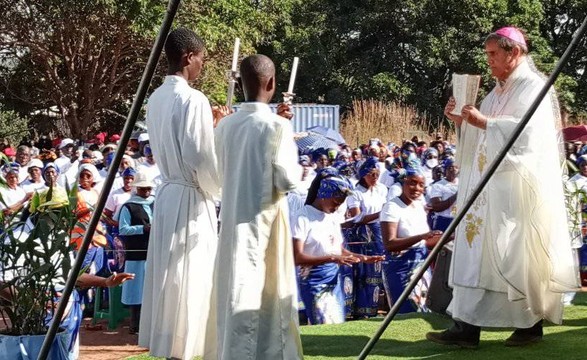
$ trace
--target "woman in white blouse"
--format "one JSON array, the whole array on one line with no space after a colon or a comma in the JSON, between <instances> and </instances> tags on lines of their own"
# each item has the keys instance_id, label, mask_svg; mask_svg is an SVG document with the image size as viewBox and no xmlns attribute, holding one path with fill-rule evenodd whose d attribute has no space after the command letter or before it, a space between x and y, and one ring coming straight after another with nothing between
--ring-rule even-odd
<instances>
[{"instance_id":1,"label":"woman in white blouse","mask_svg":"<svg viewBox=\"0 0 587 360\"><path fill-rule=\"evenodd\" d=\"M338 174L334 168L326 168L318 173L310 188L305 206L301 210L292 226L292 234L294 242L294 254L296 265L301 265L300 284L300 290L307 318L310 324L342 323L346 319L343 286L339 269L339 265L350 265L361 262L372 263L383 260L384 256L369 256L350 252L343 247L343 239L340 226L340 216L335 212L351 192L352 186L348 180Z\"/></svg>"},{"instance_id":2,"label":"woman in white blouse","mask_svg":"<svg viewBox=\"0 0 587 360\"><path fill-rule=\"evenodd\" d=\"M386 200L388 190L386 186L378 182L380 171L378 167L378 159L370 156L361 166L358 171L359 182L353 194L347 200L350 216L354 222L354 227L345 231L350 250L360 254L382 256L385 252L381 237L381 230L379 222L379 214ZM353 316L359 318L376 316L379 306L379 294L382 288L382 277L380 264L361 264L354 265L354 280L355 300Z\"/></svg>"},{"instance_id":3,"label":"woman in white blouse","mask_svg":"<svg viewBox=\"0 0 587 360\"><path fill-rule=\"evenodd\" d=\"M442 233L438 231L431 231L427 222L427 214L422 196L425 186L425 178L421 168L416 162L405 165L405 176L400 179L402 186L402 194L398 197L392 199L383 206L380 216L383 240L386 249L389 253L383 267L383 275L385 287L389 303L393 304L401 295L416 269L424 262L428 252L427 247L431 246L440 239ZM429 271L410 296L408 301L404 302L400 308L400 313L404 313L416 311L425 311L425 296L431 275Z\"/></svg>"}]
</instances>

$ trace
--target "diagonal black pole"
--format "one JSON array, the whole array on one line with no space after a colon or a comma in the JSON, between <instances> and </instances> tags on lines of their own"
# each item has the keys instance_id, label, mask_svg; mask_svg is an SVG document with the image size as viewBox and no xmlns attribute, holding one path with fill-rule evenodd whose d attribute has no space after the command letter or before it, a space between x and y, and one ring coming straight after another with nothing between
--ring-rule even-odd
<instances>
[{"instance_id":1,"label":"diagonal black pole","mask_svg":"<svg viewBox=\"0 0 587 360\"><path fill-rule=\"evenodd\" d=\"M37 359L46 360L53 343L66 307L74 287L85 256L105 206L107 198L134 127L139 113L143 104L165 42L180 4L180 0L169 0L165 16L152 49L124 127L116 152L109 169L105 182L83 240L68 278L59 303Z\"/></svg>"},{"instance_id":2,"label":"diagonal black pole","mask_svg":"<svg viewBox=\"0 0 587 360\"><path fill-rule=\"evenodd\" d=\"M587 30L587 17L586 17L567 48L540 92L523 117L504 147L490 166L477 187L455 217L436 245L431 251L427 258L419 270L411 280L401 295L395 302L389 312L384 319L382 324L376 333L369 341L362 350L358 357L359 360L364 360L371 351L399 310L400 307L415 287L442 248L449 240L456 228L482 191L498 167L518 138L542 101L547 94L571 56L579 44Z\"/></svg>"}]
</instances>

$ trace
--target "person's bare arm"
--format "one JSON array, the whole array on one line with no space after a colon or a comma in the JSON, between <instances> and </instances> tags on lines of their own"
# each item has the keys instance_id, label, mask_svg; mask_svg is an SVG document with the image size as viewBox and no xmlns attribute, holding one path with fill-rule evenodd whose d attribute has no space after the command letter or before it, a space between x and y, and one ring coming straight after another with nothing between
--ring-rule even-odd
<instances>
[{"instance_id":1,"label":"person's bare arm","mask_svg":"<svg viewBox=\"0 0 587 360\"><path fill-rule=\"evenodd\" d=\"M449 208L453 205L457 198L457 194L455 192L455 194L445 200L441 200L441 197L436 197L431 199L431 207L434 212L441 212Z\"/></svg>"},{"instance_id":2,"label":"person's bare arm","mask_svg":"<svg viewBox=\"0 0 587 360\"><path fill-rule=\"evenodd\" d=\"M381 222L381 227L383 243L386 249L391 252L399 252L409 248L420 241L424 240L428 243L429 242L437 241L441 237L442 232L436 230L421 234L408 237L400 238L397 237L397 233L398 223L390 222Z\"/></svg>"},{"instance_id":3,"label":"person's bare arm","mask_svg":"<svg viewBox=\"0 0 587 360\"><path fill-rule=\"evenodd\" d=\"M308 255L303 252L303 241L293 238L294 259L296 265L308 265L306 266L320 265L328 263L336 263L340 265L351 265L360 261L360 259L352 255L348 254L334 255L320 256L316 256Z\"/></svg>"},{"instance_id":4,"label":"person's bare arm","mask_svg":"<svg viewBox=\"0 0 587 360\"><path fill-rule=\"evenodd\" d=\"M84 273L77 278L76 285L82 288L95 287L114 287L119 285L128 280L133 280L136 274L126 273L114 273L109 277L105 278L90 274Z\"/></svg>"}]
</instances>

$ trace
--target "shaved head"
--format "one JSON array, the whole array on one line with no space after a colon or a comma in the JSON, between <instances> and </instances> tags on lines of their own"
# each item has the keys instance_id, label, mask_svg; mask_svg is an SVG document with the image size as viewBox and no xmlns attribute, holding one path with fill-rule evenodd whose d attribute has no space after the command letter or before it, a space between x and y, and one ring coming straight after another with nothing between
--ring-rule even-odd
<instances>
[{"instance_id":1,"label":"shaved head","mask_svg":"<svg viewBox=\"0 0 587 360\"><path fill-rule=\"evenodd\" d=\"M269 102L274 93L275 71L275 66L272 60L268 56L257 54L246 57L240 64L240 74L244 93L247 101L256 100L260 96L265 97L269 96L268 102Z\"/></svg>"}]
</instances>

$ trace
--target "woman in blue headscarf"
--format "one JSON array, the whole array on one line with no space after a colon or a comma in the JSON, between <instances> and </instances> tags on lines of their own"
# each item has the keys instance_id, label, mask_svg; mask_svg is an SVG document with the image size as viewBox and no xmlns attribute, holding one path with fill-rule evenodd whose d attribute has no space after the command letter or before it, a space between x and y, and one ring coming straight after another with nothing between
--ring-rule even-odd
<instances>
[{"instance_id":1,"label":"woman in blue headscarf","mask_svg":"<svg viewBox=\"0 0 587 360\"><path fill-rule=\"evenodd\" d=\"M300 290L305 310L305 314L310 324L322 324L343 323L346 317L344 292L352 291L352 282L343 281L339 270L341 265L350 265L360 262L373 263L383 260L383 256L369 256L353 253L343 248L343 239L340 226L342 219L336 212L338 208L352 191L352 185L333 168L326 168L318 173L310 188L305 206L298 215L295 222L292 226L292 234L294 242L294 254L296 265L301 265L300 278Z\"/></svg>"},{"instance_id":2,"label":"woman in blue headscarf","mask_svg":"<svg viewBox=\"0 0 587 360\"><path fill-rule=\"evenodd\" d=\"M386 200L387 192L387 187L378 182L380 171L377 166L378 159L370 156L361 166L358 171L359 181L353 194L348 199L349 216L353 219L351 228L345 230L345 236L349 244L348 249L356 253L372 256L384 254L384 248L381 239L381 230L379 222L379 214ZM379 294L382 288L381 264L360 264L354 265L355 302L353 316L357 318L376 316L379 306Z\"/></svg>"},{"instance_id":3,"label":"woman in blue headscarf","mask_svg":"<svg viewBox=\"0 0 587 360\"><path fill-rule=\"evenodd\" d=\"M401 195L390 200L384 205L380 215L383 242L388 253L383 266L383 275L385 288L390 306L402 293L415 271L424 261L428 253L427 246L431 246L440 239L441 231L431 231L427 222L427 216L422 196L425 186L425 180L421 167L416 163L412 162L404 165L404 176L398 178L403 187ZM431 276L429 271L409 297L409 301L404 302L400 308L399 313L405 313L416 311L425 311L425 296Z\"/></svg>"}]
</instances>

